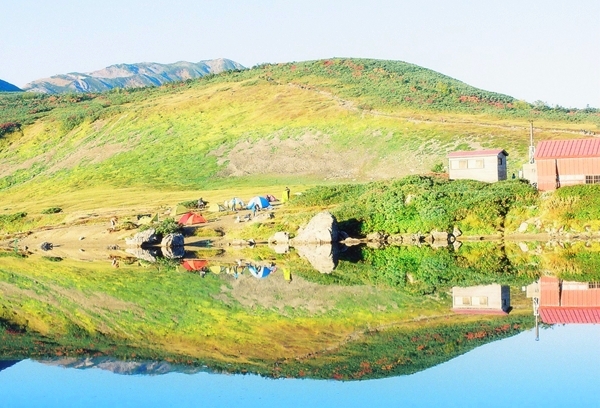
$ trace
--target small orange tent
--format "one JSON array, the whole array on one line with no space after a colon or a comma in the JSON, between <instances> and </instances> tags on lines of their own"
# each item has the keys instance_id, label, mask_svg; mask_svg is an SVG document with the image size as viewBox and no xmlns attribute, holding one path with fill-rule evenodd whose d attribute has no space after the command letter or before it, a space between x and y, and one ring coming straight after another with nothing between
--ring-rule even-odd
<instances>
[{"instance_id":1,"label":"small orange tent","mask_svg":"<svg viewBox=\"0 0 600 408\"><path fill-rule=\"evenodd\" d=\"M186 270L191 271L196 271L201 270L206 267L207 267L208 263L208 261L203 259L185 259L182 261L182 265Z\"/></svg>"},{"instance_id":2,"label":"small orange tent","mask_svg":"<svg viewBox=\"0 0 600 408\"><path fill-rule=\"evenodd\" d=\"M184 225L190 225L203 223L207 223L207 220L200 214L195 213L191 212L187 212L189 213L185 213L179 220L178 223Z\"/></svg>"}]
</instances>

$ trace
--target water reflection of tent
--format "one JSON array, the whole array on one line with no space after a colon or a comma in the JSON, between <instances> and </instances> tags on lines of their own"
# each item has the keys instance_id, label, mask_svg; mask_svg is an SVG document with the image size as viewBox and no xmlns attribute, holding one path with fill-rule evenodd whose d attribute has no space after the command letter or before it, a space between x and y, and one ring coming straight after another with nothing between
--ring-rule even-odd
<instances>
[{"instance_id":1,"label":"water reflection of tent","mask_svg":"<svg viewBox=\"0 0 600 408\"><path fill-rule=\"evenodd\" d=\"M255 277L260 279L261 278L265 278L276 268L272 267L261 266L257 268L253 265L248 265L248 269L251 274Z\"/></svg>"},{"instance_id":2,"label":"water reflection of tent","mask_svg":"<svg viewBox=\"0 0 600 408\"><path fill-rule=\"evenodd\" d=\"M191 271L196 271L201 270L206 267L207 267L208 263L208 261L203 259L185 259L182 261L182 265L186 270Z\"/></svg>"},{"instance_id":3,"label":"water reflection of tent","mask_svg":"<svg viewBox=\"0 0 600 408\"><path fill-rule=\"evenodd\" d=\"M197 214L192 212L189 212L185 214L179 219L178 223L184 225L191 225L196 224L205 223L208 221L201 214Z\"/></svg>"},{"instance_id":4,"label":"water reflection of tent","mask_svg":"<svg viewBox=\"0 0 600 408\"><path fill-rule=\"evenodd\" d=\"M257 196L252 198L249 202L247 206L247 209L252 209L256 206L260 209L269 207L270 205L269 200L265 197L259 196Z\"/></svg>"}]
</instances>

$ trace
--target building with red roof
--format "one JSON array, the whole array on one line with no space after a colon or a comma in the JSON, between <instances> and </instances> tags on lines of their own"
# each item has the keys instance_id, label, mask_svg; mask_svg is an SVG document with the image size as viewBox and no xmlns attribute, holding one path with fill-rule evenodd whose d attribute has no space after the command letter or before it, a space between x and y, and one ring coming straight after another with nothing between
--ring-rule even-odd
<instances>
[{"instance_id":1,"label":"building with red roof","mask_svg":"<svg viewBox=\"0 0 600 408\"><path fill-rule=\"evenodd\" d=\"M536 165L538 189L544 191L553 190L559 187L580 184L595 184L600 183L600 139L589 138L585 139L557 140L549 140L538 142L534 157Z\"/></svg>"},{"instance_id":2,"label":"building with red roof","mask_svg":"<svg viewBox=\"0 0 600 408\"><path fill-rule=\"evenodd\" d=\"M502 149L490 149L488 150L466 151L457 151L449 153L447 157L449 161L448 167L449 179L470 179L488 182L496 182L500 180L506 180L507 174L506 160L508 153Z\"/></svg>"},{"instance_id":3,"label":"building with red roof","mask_svg":"<svg viewBox=\"0 0 600 408\"><path fill-rule=\"evenodd\" d=\"M543 322L548 324L567 323L600 323L600 282L584 282L562 281L555 277L546 277L541 278L539 282L539 301L538 312L540 317Z\"/></svg>"}]
</instances>

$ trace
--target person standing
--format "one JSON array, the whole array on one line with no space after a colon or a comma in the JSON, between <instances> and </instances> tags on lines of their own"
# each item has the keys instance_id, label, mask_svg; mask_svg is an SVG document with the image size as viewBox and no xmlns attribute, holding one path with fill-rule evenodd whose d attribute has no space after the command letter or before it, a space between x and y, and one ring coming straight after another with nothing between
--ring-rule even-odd
<instances>
[{"instance_id":1,"label":"person standing","mask_svg":"<svg viewBox=\"0 0 600 408\"><path fill-rule=\"evenodd\" d=\"M290 191L289 187L286 187L283 194L283 202L285 202L289 201L290 197Z\"/></svg>"}]
</instances>

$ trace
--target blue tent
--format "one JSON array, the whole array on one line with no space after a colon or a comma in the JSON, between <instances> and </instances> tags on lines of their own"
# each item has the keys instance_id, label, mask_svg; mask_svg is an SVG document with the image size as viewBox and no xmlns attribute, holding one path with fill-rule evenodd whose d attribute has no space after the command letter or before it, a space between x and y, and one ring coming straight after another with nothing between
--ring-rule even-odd
<instances>
[{"instance_id":1,"label":"blue tent","mask_svg":"<svg viewBox=\"0 0 600 408\"><path fill-rule=\"evenodd\" d=\"M253 276L257 278L264 278L266 277L277 268L275 267L259 266L258 268L253 265L248 265L248 269Z\"/></svg>"},{"instance_id":2,"label":"blue tent","mask_svg":"<svg viewBox=\"0 0 600 408\"><path fill-rule=\"evenodd\" d=\"M266 197L258 196L256 196L250 200L248 204L247 209L252 210L256 205L260 209L266 208L270 206L270 203Z\"/></svg>"}]
</instances>

